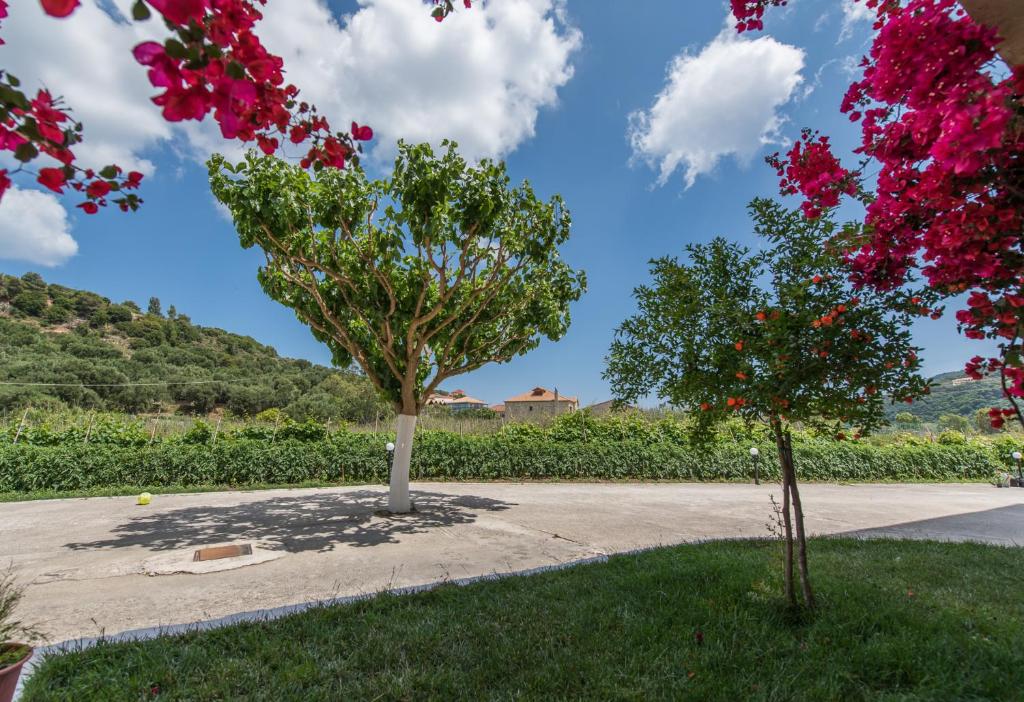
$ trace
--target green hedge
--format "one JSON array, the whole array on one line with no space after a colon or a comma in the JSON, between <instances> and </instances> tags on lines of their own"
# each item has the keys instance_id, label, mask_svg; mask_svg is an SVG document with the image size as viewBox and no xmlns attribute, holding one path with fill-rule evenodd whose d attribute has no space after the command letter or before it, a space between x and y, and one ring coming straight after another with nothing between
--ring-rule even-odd
<instances>
[{"instance_id":1,"label":"green hedge","mask_svg":"<svg viewBox=\"0 0 1024 702\"><path fill-rule=\"evenodd\" d=\"M50 489L66 491L116 486L233 485L319 481L386 482L387 467L383 448L389 436L380 434L337 433L328 440L316 442L239 440L211 445L165 444L136 447L101 445L0 445L0 493ZM723 443L703 452L673 444L652 444L640 442L569 442L535 441L497 436L463 436L428 431L417 436L413 457L413 479L485 480L490 479L636 479L709 481L750 480L752 467L748 444ZM802 443L794 448L800 479L824 481L985 480L1007 466L996 449L983 445L879 446L821 441ZM779 477L772 445L761 445L761 473L767 480Z\"/></svg>"}]
</instances>

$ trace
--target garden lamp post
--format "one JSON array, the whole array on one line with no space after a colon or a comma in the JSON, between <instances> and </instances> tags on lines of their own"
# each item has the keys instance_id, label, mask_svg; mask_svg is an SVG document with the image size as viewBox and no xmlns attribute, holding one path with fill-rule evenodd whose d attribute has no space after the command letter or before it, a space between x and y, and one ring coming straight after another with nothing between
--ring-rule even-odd
<instances>
[{"instance_id":1,"label":"garden lamp post","mask_svg":"<svg viewBox=\"0 0 1024 702\"><path fill-rule=\"evenodd\" d=\"M759 449L756 447L750 447L749 452L751 457L754 465L754 479L755 485L759 485Z\"/></svg>"},{"instance_id":2,"label":"garden lamp post","mask_svg":"<svg viewBox=\"0 0 1024 702\"><path fill-rule=\"evenodd\" d=\"M1018 487L1024 486L1024 475L1022 475L1022 458L1024 455L1019 451L1014 451L1011 455L1017 466L1018 474L1017 478L1017 483Z\"/></svg>"},{"instance_id":3,"label":"garden lamp post","mask_svg":"<svg viewBox=\"0 0 1024 702\"><path fill-rule=\"evenodd\" d=\"M387 462L389 475L392 468L394 458L395 444L392 442L388 442L386 445L387 458Z\"/></svg>"}]
</instances>

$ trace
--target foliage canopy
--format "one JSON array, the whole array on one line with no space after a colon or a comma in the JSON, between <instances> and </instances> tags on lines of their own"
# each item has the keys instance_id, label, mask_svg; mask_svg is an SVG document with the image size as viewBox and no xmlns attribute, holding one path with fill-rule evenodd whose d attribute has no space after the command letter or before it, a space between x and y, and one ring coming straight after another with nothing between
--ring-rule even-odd
<instances>
[{"instance_id":1,"label":"foliage canopy","mask_svg":"<svg viewBox=\"0 0 1024 702\"><path fill-rule=\"evenodd\" d=\"M537 346L541 337L559 339L569 326L569 303L579 299L585 287L584 273L570 269L559 257L558 247L569 238L571 218L560 197L538 200L528 182L511 188L504 164L485 160L473 167L457 154L454 143L445 142L445 151L436 156L430 146L400 143L392 177L371 181L362 169L324 170L316 177L279 159L251 154L235 167L218 155L208 162L213 193L231 211L243 247L259 246L267 256L258 278L268 295L290 308L330 348L339 366L354 360L400 414L417 415L427 397L443 380L493 362L505 362Z\"/></svg>"},{"instance_id":2,"label":"foliage canopy","mask_svg":"<svg viewBox=\"0 0 1024 702\"><path fill-rule=\"evenodd\" d=\"M885 398L911 399L927 391L927 383L916 374L920 364L908 328L916 298L906 291L853 290L847 280L844 261L835 251L843 232L827 217L810 221L770 200L757 199L750 206L755 232L766 246L758 253L720 238L686 247L689 263L668 257L652 261L653 284L635 289L640 312L622 324L612 345L607 372L616 397L632 402L654 392L674 405L691 410L697 433L708 433L713 425L733 415L756 421L797 421L841 434L847 425L864 434L885 422Z\"/></svg>"}]
</instances>

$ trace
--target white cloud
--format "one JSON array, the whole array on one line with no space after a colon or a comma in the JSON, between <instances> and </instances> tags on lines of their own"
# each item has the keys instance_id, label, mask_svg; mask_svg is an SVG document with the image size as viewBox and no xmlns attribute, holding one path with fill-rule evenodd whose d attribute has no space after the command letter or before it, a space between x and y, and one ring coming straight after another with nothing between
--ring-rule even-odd
<instances>
[{"instance_id":1,"label":"white cloud","mask_svg":"<svg viewBox=\"0 0 1024 702\"><path fill-rule=\"evenodd\" d=\"M628 134L635 157L659 169L658 184L664 184L677 170L682 169L685 186L690 187L700 175L712 172L722 158L730 156L745 165L764 144L780 141L778 131L783 121L778 110L793 98L797 87L803 82L804 52L799 48L781 43L768 36L750 39L737 35L734 30L727 29L697 54L685 51L674 58L668 66L665 86L648 109L631 113Z\"/></svg>"},{"instance_id":2,"label":"white cloud","mask_svg":"<svg viewBox=\"0 0 1024 702\"><path fill-rule=\"evenodd\" d=\"M284 57L287 75L337 128L346 129L352 119L372 126L376 131L375 156L387 158L398 139L438 142L447 137L458 141L467 157L504 156L533 135L539 110L557 103L557 90L572 77L571 58L581 42L581 34L565 22L562 0L496 0L456 12L443 23L434 23L423 0L359 0L359 9L340 25L322 0L276 0L265 7L265 18L256 29L270 50ZM149 85L144 68L135 63L130 51L137 44L164 32L156 19L141 23L124 22L133 0L106 0L122 17L113 17L91 2L84 2L67 21L45 16L37 1L12 2L2 33L8 43L0 49L3 65L31 90L43 85L64 99L85 127L85 141L74 148L80 164L100 167L112 162L152 175L156 166L143 155L152 147L169 143L177 152L202 161L215 150L238 156L245 147L222 139L213 119L170 125L150 99L157 91ZM26 191L14 196L9 190L4 199L4 213L12 211L6 200L46 203L49 230L41 228L34 244L32 229L5 220L1 255L55 266L78 249L67 231L65 214L58 224L53 207L61 207L51 196Z\"/></svg>"},{"instance_id":3,"label":"white cloud","mask_svg":"<svg viewBox=\"0 0 1024 702\"><path fill-rule=\"evenodd\" d=\"M453 13L441 24L431 20L423 0L360 0L360 9L341 27L318 0L294 0L267 4L261 34L270 49L284 58L289 80L302 88L304 96L343 127L353 120L373 126L385 152L397 139L438 142L447 137L454 138L469 157L504 156L533 135L539 109L556 104L558 91L574 74L569 60L581 41L581 35L563 21L561 0L496 0Z\"/></svg>"},{"instance_id":4,"label":"white cloud","mask_svg":"<svg viewBox=\"0 0 1024 702\"><path fill-rule=\"evenodd\" d=\"M437 142L446 137L457 139L469 156L504 156L533 135L539 109L556 104L557 90L573 76L570 60L582 36L564 21L563 0L496 0L457 11L441 24L433 21L423 0L359 0L359 9L339 23L322 0L276 0L267 4L257 31L271 51L284 57L288 80L336 126L345 129L352 120L373 126L385 153L396 139ZM28 86L45 85L64 97L85 126L86 141L75 149L83 164L118 163L151 173L154 166L141 155L146 149L171 138L178 149L201 161L217 150L240 154L240 145L224 142L213 119L172 125L164 121L150 99L156 92L130 54L133 45L163 31L155 19L142 23L118 21L87 1L66 21L44 16L37 2L13 2L3 30L8 45L0 48L6 66ZM126 17L133 0L110 0Z\"/></svg>"},{"instance_id":5,"label":"white cloud","mask_svg":"<svg viewBox=\"0 0 1024 702\"><path fill-rule=\"evenodd\" d=\"M71 235L66 212L55 196L35 190L23 190L15 187L7 190L0 204L0 258L20 260L47 266L59 265L77 253L79 247Z\"/></svg>"},{"instance_id":6,"label":"white cloud","mask_svg":"<svg viewBox=\"0 0 1024 702\"><path fill-rule=\"evenodd\" d=\"M874 22L877 16L875 10L869 8L864 0L843 0L842 7L842 11L843 17L839 40L842 41L852 37L856 23L863 22Z\"/></svg>"},{"instance_id":7,"label":"white cloud","mask_svg":"<svg viewBox=\"0 0 1024 702\"><path fill-rule=\"evenodd\" d=\"M852 55L844 56L840 61L840 68L844 76L851 81L857 78L863 71L860 58Z\"/></svg>"},{"instance_id":8,"label":"white cloud","mask_svg":"<svg viewBox=\"0 0 1024 702\"><path fill-rule=\"evenodd\" d=\"M155 92L149 85L142 67L137 65L131 55L131 47L146 38L144 32L156 30L155 23L135 24L118 23L92 3L83 3L69 19L61 20L46 16L38 2L11 2L10 16L4 23L4 39L9 43L0 49L4 64L30 91L42 86L66 99L74 117L85 125L85 141L73 149L82 164L100 167L113 162L148 173L153 172L153 164L139 155L145 148L171 136L172 129L149 99Z\"/></svg>"}]
</instances>

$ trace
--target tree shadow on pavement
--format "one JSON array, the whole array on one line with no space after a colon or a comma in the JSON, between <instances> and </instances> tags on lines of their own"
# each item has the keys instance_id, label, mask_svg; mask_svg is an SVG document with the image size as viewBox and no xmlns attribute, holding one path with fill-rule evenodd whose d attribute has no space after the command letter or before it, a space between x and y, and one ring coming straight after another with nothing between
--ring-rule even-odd
<instances>
[{"instance_id":1,"label":"tree shadow on pavement","mask_svg":"<svg viewBox=\"0 0 1024 702\"><path fill-rule=\"evenodd\" d=\"M1024 545L1024 503L985 510L894 524L880 527L852 530L835 535L845 537L919 539L946 541L972 541L1017 546Z\"/></svg>"},{"instance_id":2,"label":"tree shadow on pavement","mask_svg":"<svg viewBox=\"0 0 1024 702\"><path fill-rule=\"evenodd\" d=\"M503 511L516 504L482 497L413 491L412 498L416 512L400 515L389 515L379 512L386 504L386 493L362 490L351 492L268 498L234 505L189 507L135 517L113 529L110 538L95 541L67 543L64 547L75 550L110 549L140 546L157 551L194 547L224 542L247 541L266 549L291 552L329 551L340 545L365 547L398 542L405 536L476 521L479 513Z\"/></svg>"}]
</instances>

